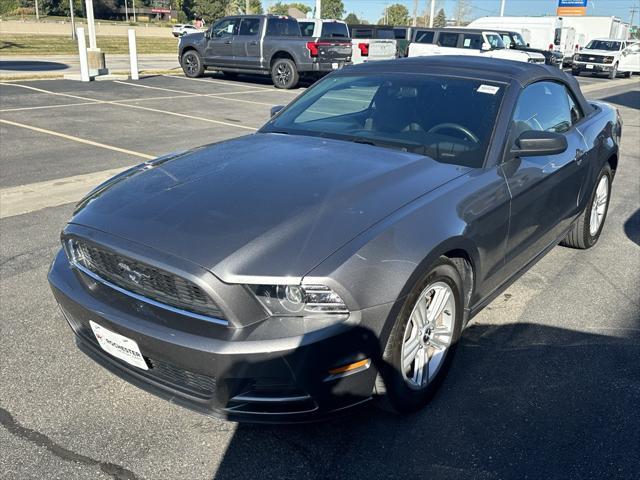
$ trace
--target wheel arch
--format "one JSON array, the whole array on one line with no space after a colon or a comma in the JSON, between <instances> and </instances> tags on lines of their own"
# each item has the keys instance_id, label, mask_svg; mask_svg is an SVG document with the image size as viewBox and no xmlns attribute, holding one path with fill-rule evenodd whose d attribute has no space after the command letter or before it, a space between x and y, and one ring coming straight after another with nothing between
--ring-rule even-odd
<instances>
[{"instance_id":1,"label":"wheel arch","mask_svg":"<svg viewBox=\"0 0 640 480\"><path fill-rule=\"evenodd\" d=\"M274 62L278 59L282 58L286 58L292 60L297 67L297 63L293 54L290 52L286 50L278 50L271 56L269 64L270 64L270 68L273 67Z\"/></svg>"}]
</instances>

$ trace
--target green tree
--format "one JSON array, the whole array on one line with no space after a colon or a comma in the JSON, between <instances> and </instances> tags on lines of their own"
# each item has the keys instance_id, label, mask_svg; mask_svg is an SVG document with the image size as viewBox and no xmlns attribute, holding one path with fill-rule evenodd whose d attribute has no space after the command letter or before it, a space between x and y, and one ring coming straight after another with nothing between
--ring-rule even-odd
<instances>
[{"instance_id":1,"label":"green tree","mask_svg":"<svg viewBox=\"0 0 640 480\"><path fill-rule=\"evenodd\" d=\"M225 16L228 7L230 3L230 0L194 0L193 5L193 14L204 19L207 23L211 23L217 19Z\"/></svg>"},{"instance_id":2,"label":"green tree","mask_svg":"<svg viewBox=\"0 0 640 480\"><path fill-rule=\"evenodd\" d=\"M284 3L279 1L272 5L269 9L269 13L277 15L288 15L289 8L295 8L306 14L311 11L310 7L304 4L296 2L292 3Z\"/></svg>"},{"instance_id":3,"label":"green tree","mask_svg":"<svg viewBox=\"0 0 640 480\"><path fill-rule=\"evenodd\" d=\"M396 3L386 8L386 23L389 25L394 25L401 26L410 24L409 13L407 7L401 4Z\"/></svg>"},{"instance_id":4,"label":"green tree","mask_svg":"<svg viewBox=\"0 0 640 480\"><path fill-rule=\"evenodd\" d=\"M444 9L441 8L437 13L434 19L434 22L433 26L436 27L445 27L446 25L446 17Z\"/></svg>"},{"instance_id":5,"label":"green tree","mask_svg":"<svg viewBox=\"0 0 640 480\"><path fill-rule=\"evenodd\" d=\"M361 23L357 16L353 13L349 13L344 19L344 21L348 24L359 24Z\"/></svg>"},{"instance_id":6,"label":"green tree","mask_svg":"<svg viewBox=\"0 0 640 480\"><path fill-rule=\"evenodd\" d=\"M327 19L335 19L339 20L343 18L345 11L344 5L342 0L322 0L321 7L321 13L322 18Z\"/></svg>"},{"instance_id":7,"label":"green tree","mask_svg":"<svg viewBox=\"0 0 640 480\"><path fill-rule=\"evenodd\" d=\"M260 0L250 0L249 6L249 10L247 13L246 8L247 4L246 0L232 0L229 5L228 10L229 15L242 14L262 14L263 10L262 5Z\"/></svg>"}]
</instances>

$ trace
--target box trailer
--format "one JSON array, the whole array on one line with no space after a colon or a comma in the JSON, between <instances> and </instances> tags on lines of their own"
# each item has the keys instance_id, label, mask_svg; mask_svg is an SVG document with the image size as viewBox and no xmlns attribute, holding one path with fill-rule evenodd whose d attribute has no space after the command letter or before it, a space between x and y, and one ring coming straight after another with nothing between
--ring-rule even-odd
<instances>
[{"instance_id":1,"label":"box trailer","mask_svg":"<svg viewBox=\"0 0 640 480\"><path fill-rule=\"evenodd\" d=\"M619 18L612 16L608 17L602 16L569 16L563 18L563 26L567 27L571 27L575 29L578 48L583 48L590 40L598 38L605 38L621 40L627 40L629 33L629 24L624 22Z\"/></svg>"}]
</instances>

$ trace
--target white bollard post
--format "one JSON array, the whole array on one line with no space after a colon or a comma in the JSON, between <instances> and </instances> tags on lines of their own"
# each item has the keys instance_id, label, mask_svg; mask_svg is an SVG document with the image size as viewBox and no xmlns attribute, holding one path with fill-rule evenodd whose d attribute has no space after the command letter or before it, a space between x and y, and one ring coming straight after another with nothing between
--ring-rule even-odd
<instances>
[{"instance_id":1,"label":"white bollard post","mask_svg":"<svg viewBox=\"0 0 640 480\"><path fill-rule=\"evenodd\" d=\"M79 55L80 65L80 73L81 81L88 82L90 81L88 61L86 43L85 37L84 28L80 27L77 30L77 35Z\"/></svg>"},{"instance_id":2,"label":"white bollard post","mask_svg":"<svg viewBox=\"0 0 640 480\"><path fill-rule=\"evenodd\" d=\"M128 32L129 47L130 61L130 75L132 80L139 80L139 75L137 53L135 29L129 29Z\"/></svg>"}]
</instances>

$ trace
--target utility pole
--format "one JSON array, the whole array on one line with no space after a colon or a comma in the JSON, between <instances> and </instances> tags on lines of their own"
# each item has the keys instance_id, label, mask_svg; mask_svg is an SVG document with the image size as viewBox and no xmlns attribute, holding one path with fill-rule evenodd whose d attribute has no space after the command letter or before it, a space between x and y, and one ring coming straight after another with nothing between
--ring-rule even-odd
<instances>
[{"instance_id":1,"label":"utility pole","mask_svg":"<svg viewBox=\"0 0 640 480\"><path fill-rule=\"evenodd\" d=\"M134 23L138 22L137 21L136 17L136 13L135 0L132 0L133 18Z\"/></svg>"},{"instance_id":2,"label":"utility pole","mask_svg":"<svg viewBox=\"0 0 640 480\"><path fill-rule=\"evenodd\" d=\"M630 9L631 16L630 19L630 28L634 27L633 26L633 23L635 14L638 10L638 9L634 7Z\"/></svg>"},{"instance_id":3,"label":"utility pole","mask_svg":"<svg viewBox=\"0 0 640 480\"><path fill-rule=\"evenodd\" d=\"M418 1L420 0L414 0L413 17L413 21L412 23L415 28L417 26L418 10Z\"/></svg>"},{"instance_id":4,"label":"utility pole","mask_svg":"<svg viewBox=\"0 0 640 480\"><path fill-rule=\"evenodd\" d=\"M501 0L501 4L500 15L502 17L504 16L505 8L505 4L506 0Z\"/></svg>"},{"instance_id":5,"label":"utility pole","mask_svg":"<svg viewBox=\"0 0 640 480\"><path fill-rule=\"evenodd\" d=\"M125 17L127 24L129 21L128 4L128 0L124 0L125 13Z\"/></svg>"},{"instance_id":6,"label":"utility pole","mask_svg":"<svg viewBox=\"0 0 640 480\"><path fill-rule=\"evenodd\" d=\"M317 19L321 19L322 17L322 1L320 0L316 0L315 5L316 3L315 10L315 18Z\"/></svg>"},{"instance_id":7,"label":"utility pole","mask_svg":"<svg viewBox=\"0 0 640 480\"><path fill-rule=\"evenodd\" d=\"M251 13L251 9L250 0L246 0L245 3L245 14L247 14L247 15Z\"/></svg>"},{"instance_id":8,"label":"utility pole","mask_svg":"<svg viewBox=\"0 0 640 480\"><path fill-rule=\"evenodd\" d=\"M433 27L434 23L435 9L435 0L431 0L430 14L429 23L429 27Z\"/></svg>"},{"instance_id":9,"label":"utility pole","mask_svg":"<svg viewBox=\"0 0 640 480\"><path fill-rule=\"evenodd\" d=\"M76 38L75 20L74 15L74 11L73 0L69 0L70 15L72 34L72 39L75 40Z\"/></svg>"},{"instance_id":10,"label":"utility pole","mask_svg":"<svg viewBox=\"0 0 640 480\"><path fill-rule=\"evenodd\" d=\"M39 7L38 0L35 0L35 6L36 20L39 21Z\"/></svg>"}]
</instances>

